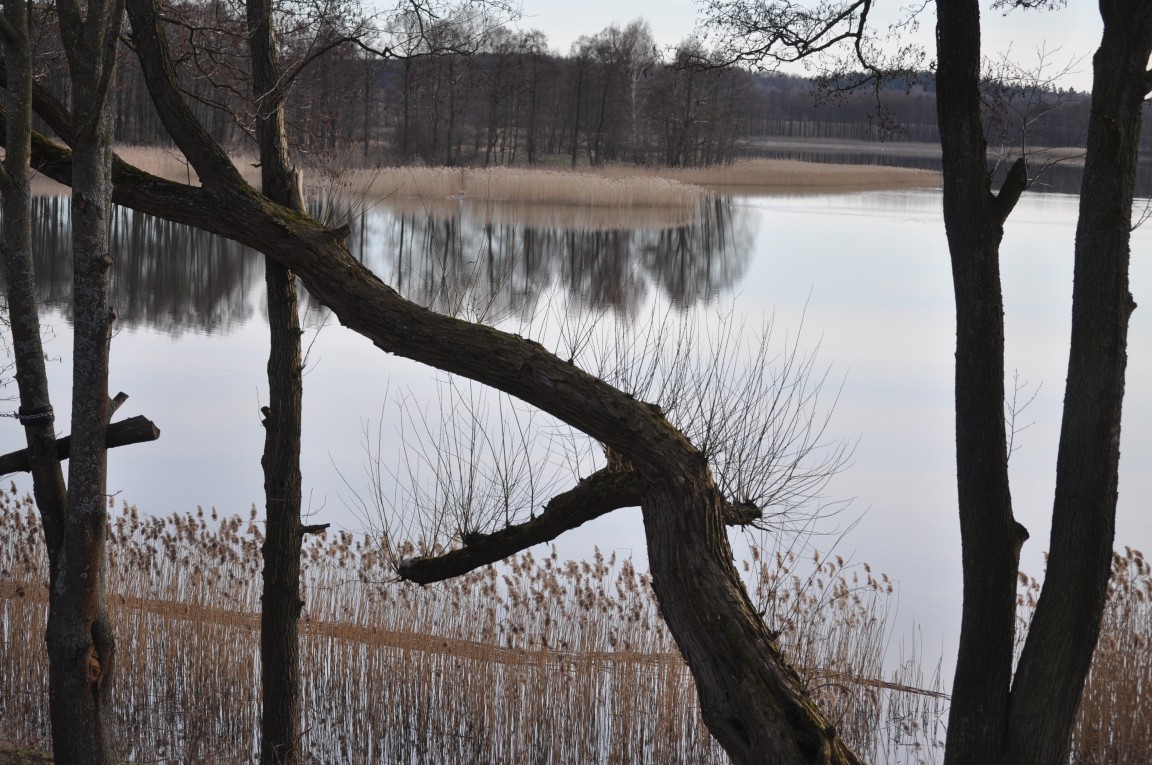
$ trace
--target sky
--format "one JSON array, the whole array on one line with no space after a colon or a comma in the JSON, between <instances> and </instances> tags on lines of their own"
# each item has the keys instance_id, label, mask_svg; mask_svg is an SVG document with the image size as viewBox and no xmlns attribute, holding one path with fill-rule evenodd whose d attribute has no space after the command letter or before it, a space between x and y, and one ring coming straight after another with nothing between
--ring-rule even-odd
<instances>
[{"instance_id":1,"label":"sky","mask_svg":"<svg viewBox=\"0 0 1152 765\"><path fill-rule=\"evenodd\" d=\"M1091 55L1098 43L1102 27L1095 3L1075 0L1066 8L1056 12L1040 11L1003 13L990 8L991 3L986 0L984 6L984 55L993 58L1009 51L1021 66L1036 66L1038 50L1046 50L1053 70L1066 68L1072 62L1079 62L1059 82L1060 86L1089 91L1091 80ZM695 0L580 0L576 2L553 0L522 0L524 17L518 22L521 29L539 29L545 32L554 51L567 55L572 43L581 36L595 34L613 23L622 26L638 18L647 20L659 46L672 46L693 34L699 5ZM898 17L904 3L878 0L873 16L886 26ZM934 6L929 2L918 37L920 42L931 49L933 41Z\"/></svg>"}]
</instances>

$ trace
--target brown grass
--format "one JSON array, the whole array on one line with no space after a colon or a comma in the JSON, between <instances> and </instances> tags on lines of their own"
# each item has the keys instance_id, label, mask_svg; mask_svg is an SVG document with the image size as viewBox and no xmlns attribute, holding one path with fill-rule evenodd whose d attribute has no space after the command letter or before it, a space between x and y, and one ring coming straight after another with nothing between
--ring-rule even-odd
<instances>
[{"instance_id":1,"label":"brown grass","mask_svg":"<svg viewBox=\"0 0 1152 765\"><path fill-rule=\"evenodd\" d=\"M404 210L421 208L436 214L453 214L465 205L494 223L515 223L532 226L604 230L625 227L671 227L685 225L696 219L700 202L711 194L755 195L759 194L836 193L853 191L936 187L940 184L939 173L893 167L819 164L785 160L754 159L708 168L675 168L622 165L577 169L507 168L392 167L373 170L322 169L308 174L305 180L307 191L315 201L341 196L385 201ZM199 185L199 178L178 150L155 147L119 146L116 151L123 160L146 171L180 183ZM68 188L38 174L33 181L33 193L41 195L67 195ZM251 157L237 155L232 159L247 181L259 186L259 175Z\"/></svg>"},{"instance_id":2,"label":"brown grass","mask_svg":"<svg viewBox=\"0 0 1152 765\"><path fill-rule=\"evenodd\" d=\"M312 761L448 763L724 763L701 723L690 676L660 619L647 576L614 557L578 562L524 555L440 586L418 587L396 582L388 560L420 552L409 544L395 546L342 532L309 543L305 556L306 601L301 650L304 671L305 749ZM260 529L255 511L246 519L203 513L144 519L132 508L123 508L112 522L110 603L117 626L116 718L124 756L134 760L231 763L249 761L258 727L259 697L257 669ZM887 678L882 669L892 583L864 566L849 566L839 557L754 552L743 564L754 599L812 693L847 740L871 762L933 762L938 758L945 701L937 678L925 683L915 651ZM0 740L34 750L48 747L44 632L46 567L39 523L31 501L11 490L0 501ZM1078 762L1148 762L1149 612L1149 571L1140 554L1131 550L1118 564L1111 604L1076 735Z\"/></svg>"},{"instance_id":3,"label":"brown grass","mask_svg":"<svg viewBox=\"0 0 1152 765\"><path fill-rule=\"evenodd\" d=\"M314 758L347 761L606 763L723 763L700 720L691 679L659 616L647 576L615 557L578 562L524 555L441 586L421 588L396 582L387 560L419 552L409 544L386 552L380 543L343 533L310 543L305 556L306 602L301 651L305 669L306 749ZM127 507L113 521L110 602L118 628L117 721L131 759L171 758L183 762L236 762L247 760L258 721L257 643L261 533L256 518L216 518L214 512L145 520ZM885 588L866 579L850 585L838 563L821 559L814 575L793 580L790 567L760 577L756 593L802 675L845 736L864 752L892 746L886 729L896 725L882 713L898 695L940 701L880 676ZM41 638L46 608L44 547L32 501L13 492L0 500L0 619L4 623L0 736L25 745L47 746L46 667Z\"/></svg>"},{"instance_id":4,"label":"brown grass","mask_svg":"<svg viewBox=\"0 0 1152 765\"><path fill-rule=\"evenodd\" d=\"M365 190L373 198L440 200L469 199L498 203L599 207L626 210L669 207L694 207L706 193L719 191L738 194L761 193L832 192L878 189L938 187L940 174L928 171L876 166L814 164L788 160L755 159L706 168L674 168L621 165L567 170L515 168L476 169L431 167L406 167L351 171L344 179L350 189Z\"/></svg>"}]
</instances>

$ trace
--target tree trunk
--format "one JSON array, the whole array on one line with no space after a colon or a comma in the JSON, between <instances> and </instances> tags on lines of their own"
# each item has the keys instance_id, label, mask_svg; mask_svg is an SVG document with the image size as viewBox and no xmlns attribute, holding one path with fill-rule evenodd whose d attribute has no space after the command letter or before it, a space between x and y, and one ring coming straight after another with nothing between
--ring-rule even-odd
<instances>
[{"instance_id":1,"label":"tree trunk","mask_svg":"<svg viewBox=\"0 0 1152 765\"><path fill-rule=\"evenodd\" d=\"M688 449L677 460L667 465L650 485L642 504L652 581L664 617L695 680L703 718L709 729L736 765L800 763L857 763L861 761L850 751L805 693L797 673L782 658L768 629L753 607L732 563L732 553L722 519L723 501L701 454Z\"/></svg>"},{"instance_id":2,"label":"tree trunk","mask_svg":"<svg viewBox=\"0 0 1152 765\"><path fill-rule=\"evenodd\" d=\"M265 258L270 336L270 353L268 362L269 404L263 422L266 437L262 461L266 506L266 532L263 550L263 589L261 615L261 680L262 686L261 765L294 765L301 761L301 697L299 651L300 579L302 479L300 465L302 400L302 361L296 278L290 270L271 258ZM263 193L272 201L304 214L305 210L297 172L291 167L284 122L284 91L270 0L248 0L247 11L254 92L262 95L257 104L257 130Z\"/></svg>"},{"instance_id":3,"label":"tree trunk","mask_svg":"<svg viewBox=\"0 0 1152 765\"><path fill-rule=\"evenodd\" d=\"M1142 0L1116 0L1100 3L1106 31L1095 58L1090 123L1076 237L1071 346L1058 456L1052 530L1044 585L1019 663L1012 693L1006 763L1057 765L1066 762L1075 715L1097 641L1111 568L1115 526L1122 398L1124 393L1128 320L1135 307L1129 288L1130 232L1143 101L1149 89L1148 61L1152 51L1152 7Z\"/></svg>"},{"instance_id":4,"label":"tree trunk","mask_svg":"<svg viewBox=\"0 0 1152 765\"><path fill-rule=\"evenodd\" d=\"M530 166L536 164L537 158L536 142L537 138L537 119L540 82L539 69L541 65L541 55L535 52L531 54L531 74L529 100L529 109L526 130L526 149L527 161Z\"/></svg>"},{"instance_id":5,"label":"tree trunk","mask_svg":"<svg viewBox=\"0 0 1152 765\"><path fill-rule=\"evenodd\" d=\"M50 596L47 635L53 751L58 763L103 765L114 761L111 739L111 677L115 656L115 646L105 598L107 517L106 470L106 431L110 413L107 381L109 346L114 315L108 303L109 239L112 206L111 151L115 113L115 64L122 5L89 3L83 19L76 4L57 3L70 72L74 123L72 184L73 314L74 319L72 439L68 476L68 505L56 579Z\"/></svg>"},{"instance_id":6,"label":"tree trunk","mask_svg":"<svg viewBox=\"0 0 1152 765\"><path fill-rule=\"evenodd\" d=\"M261 678L262 686L261 765L293 765L300 762L301 698L298 629L302 604L300 582L302 476L300 462L302 388L300 334L294 273L269 258L265 258L271 344L268 369L270 403L263 424L267 432L262 462L266 503L266 534L263 549L263 589L261 615Z\"/></svg>"},{"instance_id":7,"label":"tree trunk","mask_svg":"<svg viewBox=\"0 0 1152 765\"><path fill-rule=\"evenodd\" d=\"M988 183L980 105L980 18L978 0L940 0L937 4L938 71L937 94L944 181L944 219L951 257L956 307L956 351L955 374L957 480L963 568L963 608L956 672L953 685L946 760L950 765L996 761L1006 733L1013 655L1018 554L1027 532L1013 518L1007 468L1008 460L1004 419L1004 333L999 251L1006 211L1000 211Z\"/></svg>"},{"instance_id":8,"label":"tree trunk","mask_svg":"<svg viewBox=\"0 0 1152 765\"><path fill-rule=\"evenodd\" d=\"M587 62L581 53L571 64L577 68L574 96L574 114L572 123L570 148L571 166L576 167L578 159L578 140L582 106L584 97L583 91Z\"/></svg>"},{"instance_id":9,"label":"tree trunk","mask_svg":"<svg viewBox=\"0 0 1152 765\"><path fill-rule=\"evenodd\" d=\"M1065 763L1075 714L1097 639L1111 566L1127 324L1133 305L1128 286L1129 231L1142 101L1146 93L1146 69L1152 46L1152 9L1137 0L1102 3L1106 32L1095 61L1092 113L1077 235L1071 352L1057 467L1057 485L1045 585L1013 680L1016 575L1020 546L1028 535L1012 517L1003 413L1003 313L998 262L1002 225L1027 183L1024 160L1017 161L998 195L989 192L979 94L979 10L976 0L938 1L937 101L943 156L945 221L952 260L957 312L956 393L957 472L964 573L964 606L945 763L1001 762L1054 765Z\"/></svg>"},{"instance_id":10,"label":"tree trunk","mask_svg":"<svg viewBox=\"0 0 1152 765\"><path fill-rule=\"evenodd\" d=\"M62 470L56 449L56 440L40 326L32 253L30 169L29 163L32 128L32 65L30 44L31 24L27 4L19 0L5 0L4 5L5 32L2 36L6 74L4 104L7 121L4 164L1 171L3 215L1 238L6 275L8 308L20 402L21 421L25 428L28 469L32 472L34 497L41 517L50 564L50 585L55 584L59 552L63 542L67 495Z\"/></svg>"}]
</instances>

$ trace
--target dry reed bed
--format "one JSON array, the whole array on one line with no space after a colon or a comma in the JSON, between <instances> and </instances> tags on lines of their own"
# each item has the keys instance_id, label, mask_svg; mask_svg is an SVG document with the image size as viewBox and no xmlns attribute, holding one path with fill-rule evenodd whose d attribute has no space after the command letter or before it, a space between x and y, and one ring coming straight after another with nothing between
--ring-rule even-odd
<instances>
[{"instance_id":1,"label":"dry reed bed","mask_svg":"<svg viewBox=\"0 0 1152 765\"><path fill-rule=\"evenodd\" d=\"M772 193L929 188L940 186L939 172L873 165L826 164L776 159L753 159L706 167L672 167L617 165L564 169L529 167L456 168L412 166L371 169L320 169L307 175L306 184L314 190L331 190L374 198L439 200L464 199L531 205L568 205L627 209L693 207L710 191L722 190L728 193ZM116 148L119 158L147 172L181 183L199 185L199 177L177 149L123 145ZM233 162L249 183L259 184L258 166L249 155L235 155ZM68 188L37 174L35 192L49 194L67 193Z\"/></svg>"},{"instance_id":2,"label":"dry reed bed","mask_svg":"<svg viewBox=\"0 0 1152 765\"><path fill-rule=\"evenodd\" d=\"M831 193L854 191L926 188L938 188L941 184L940 172L875 165L824 164L780 159L752 159L738 161L728 165L677 168L655 167L609 166L598 172L609 178L622 176L663 178L697 186L713 191L738 194Z\"/></svg>"},{"instance_id":3,"label":"dry reed bed","mask_svg":"<svg viewBox=\"0 0 1152 765\"><path fill-rule=\"evenodd\" d=\"M724 763L700 721L691 680L660 619L646 575L613 558L573 563L527 555L439 586L420 588L395 582L390 560L419 552L411 545L388 546L343 532L309 543L305 556L306 604L302 634L306 749L314 761L444 763ZM215 512L142 519L132 507L115 514L110 559L111 593L120 656L115 694L123 754L134 760L248 762L258 727L257 619L261 536L257 516L217 518ZM887 679L881 679L890 581L836 558L755 552L744 564L754 600L839 730L872 762L933 762L939 750L939 726L945 709L936 678L926 693L915 654ZM39 523L31 501L13 491L0 501L0 739L44 747L47 741L46 664L43 648L46 569ZM1148 762L1147 690L1152 664L1144 643L1149 630L1148 570L1137 552L1117 561L1113 600L1080 722L1077 743L1087 763L1089 752L1118 751L1115 763Z\"/></svg>"},{"instance_id":4,"label":"dry reed bed","mask_svg":"<svg viewBox=\"0 0 1152 765\"><path fill-rule=\"evenodd\" d=\"M688 225L699 218L700 205L712 194L841 193L851 191L939 187L939 173L912 169L872 166L826 165L786 160L744 160L731 165L701 168L671 168L618 165L579 169L400 167L352 171L309 183L311 196L325 198L333 193L360 199L387 200L388 206L406 212L420 211L435 215L454 215L465 209L491 223L513 223L535 227L592 230L608 230L629 227L667 228Z\"/></svg>"},{"instance_id":5,"label":"dry reed bed","mask_svg":"<svg viewBox=\"0 0 1152 765\"><path fill-rule=\"evenodd\" d=\"M711 191L722 190L728 193L775 193L877 189L926 188L940 186L940 174L930 171L879 166L829 165L786 160L754 159L728 165L696 168L642 167L624 164L578 169L401 167L350 171L342 182L347 189L365 192L370 198L445 200L466 199L527 205L569 205L631 210L666 207L692 208Z\"/></svg>"},{"instance_id":6,"label":"dry reed bed","mask_svg":"<svg viewBox=\"0 0 1152 765\"><path fill-rule=\"evenodd\" d=\"M1141 551L1126 547L1124 554L1114 553L1113 573L1108 592L1109 602L1102 619L1100 639L1083 693L1073 733L1072 763L1123 765L1152 762L1152 705L1148 702L1152 691L1152 569ZM1023 591L1018 597L1021 627L1026 628L1036 606L1041 586L1038 581L1020 573ZM1018 637L1018 650L1023 642Z\"/></svg>"},{"instance_id":7,"label":"dry reed bed","mask_svg":"<svg viewBox=\"0 0 1152 765\"><path fill-rule=\"evenodd\" d=\"M937 187L940 183L939 173L895 167L820 164L786 160L753 159L720 166L693 168L643 167L625 164L557 170L534 167L457 168L408 166L363 170L320 168L306 175L306 189L311 199L322 202L332 197L383 200L408 211L418 207L434 214L453 214L463 205L482 212L492 223L513 222L523 225L600 230L629 226L670 227L686 225L697 218L699 204L710 194L832 193L836 192ZM190 185L199 185L199 178L178 150L155 147L119 146L116 153L127 162L156 175ZM34 193L46 195L68 194L68 188L37 174L34 180ZM250 183L260 184L252 158L236 155L232 161Z\"/></svg>"},{"instance_id":8,"label":"dry reed bed","mask_svg":"<svg viewBox=\"0 0 1152 765\"><path fill-rule=\"evenodd\" d=\"M653 175L621 174L613 176L589 172L499 167L490 168L397 167L351 172L348 182L352 189L365 190L370 198L415 198L436 199L465 198L497 202L625 208L662 207L694 207L705 193L703 189L672 179Z\"/></svg>"}]
</instances>

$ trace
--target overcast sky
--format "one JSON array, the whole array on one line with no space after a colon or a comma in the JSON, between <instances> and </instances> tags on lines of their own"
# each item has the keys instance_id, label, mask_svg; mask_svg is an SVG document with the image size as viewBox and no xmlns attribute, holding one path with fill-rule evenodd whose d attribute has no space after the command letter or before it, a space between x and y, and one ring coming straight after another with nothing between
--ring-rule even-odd
<instances>
[{"instance_id":1,"label":"overcast sky","mask_svg":"<svg viewBox=\"0 0 1152 765\"><path fill-rule=\"evenodd\" d=\"M1014 58L1022 64L1035 65L1038 51L1043 48L1050 52L1052 65L1064 68L1070 61L1080 60L1076 71L1063 78L1061 85L1089 90L1091 79L1091 55L1098 44L1102 28L1095 2L1073 0L1068 8L1055 12L1014 12L1005 17L1001 12L990 10L990 2L984 3L984 54L990 57L1011 48ZM518 25L524 29L539 29L545 32L554 51L567 55L572 43L580 36L594 34L613 23L622 26L639 17L648 21L658 45L671 46L691 35L696 21L698 4L693 0L523 0L524 17ZM874 13L886 24L898 15L903 3L879 0ZM924 45L931 46L934 21L933 4L929 4L919 37Z\"/></svg>"}]
</instances>

